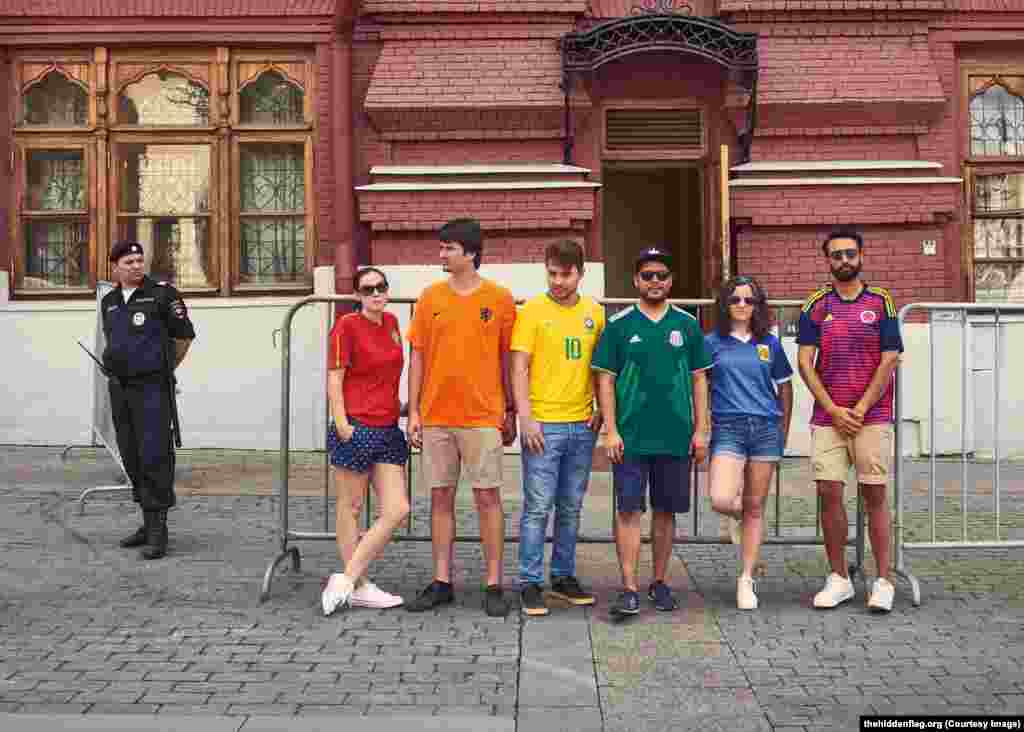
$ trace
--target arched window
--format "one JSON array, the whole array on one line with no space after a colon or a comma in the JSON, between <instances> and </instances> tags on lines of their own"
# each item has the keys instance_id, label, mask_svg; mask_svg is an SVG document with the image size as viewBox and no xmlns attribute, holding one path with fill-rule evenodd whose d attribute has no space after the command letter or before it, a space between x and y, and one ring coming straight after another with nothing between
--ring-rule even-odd
<instances>
[{"instance_id":1,"label":"arched window","mask_svg":"<svg viewBox=\"0 0 1024 732\"><path fill-rule=\"evenodd\" d=\"M970 121L971 151L972 157L989 156L1011 156L1024 155L1024 99L1008 90L1002 83L996 81L972 96L969 107Z\"/></svg>"},{"instance_id":2,"label":"arched window","mask_svg":"<svg viewBox=\"0 0 1024 732\"><path fill-rule=\"evenodd\" d=\"M258 78L245 86L240 93L240 123L278 126L299 125L304 124L304 92L300 87L275 70L269 70L260 74Z\"/></svg>"},{"instance_id":3,"label":"arched window","mask_svg":"<svg viewBox=\"0 0 1024 732\"><path fill-rule=\"evenodd\" d=\"M176 73L161 70L146 75L137 81L126 86L119 97L118 122L122 124L149 126L206 126L210 124L210 106L209 91L202 85Z\"/></svg>"},{"instance_id":4,"label":"arched window","mask_svg":"<svg viewBox=\"0 0 1024 732\"><path fill-rule=\"evenodd\" d=\"M30 86L23 95L20 124L26 126L67 127L88 125L88 98L85 89L79 84L69 79L61 72L55 70L50 72L40 81Z\"/></svg>"}]
</instances>

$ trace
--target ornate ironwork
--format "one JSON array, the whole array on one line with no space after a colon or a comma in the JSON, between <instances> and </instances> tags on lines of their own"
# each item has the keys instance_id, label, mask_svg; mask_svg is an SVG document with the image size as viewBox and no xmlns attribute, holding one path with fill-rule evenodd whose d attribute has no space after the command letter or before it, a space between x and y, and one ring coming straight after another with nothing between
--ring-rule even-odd
<instances>
[{"instance_id":1,"label":"ornate ironwork","mask_svg":"<svg viewBox=\"0 0 1024 732\"><path fill-rule=\"evenodd\" d=\"M1000 83L996 82L973 96L969 104L971 144L971 154L975 156L1009 156L1024 155L1024 99L1012 93Z\"/></svg>"},{"instance_id":2,"label":"ornate ironwork","mask_svg":"<svg viewBox=\"0 0 1024 732\"><path fill-rule=\"evenodd\" d=\"M29 210L40 211L61 211L82 210L86 209L86 191L83 155L81 151L66 151L48 150L30 152L28 158L28 179L27 202Z\"/></svg>"},{"instance_id":3,"label":"ornate ironwork","mask_svg":"<svg viewBox=\"0 0 1024 732\"><path fill-rule=\"evenodd\" d=\"M257 123L275 125L299 125L304 123L304 94L301 88L285 79L283 75L275 71L266 71L255 81L247 85L240 94L242 123L251 124Z\"/></svg>"},{"instance_id":4,"label":"ornate ironwork","mask_svg":"<svg viewBox=\"0 0 1024 732\"><path fill-rule=\"evenodd\" d=\"M564 163L572 164L573 135L570 98L575 74L591 72L612 61L637 54L656 52L667 52L694 55L711 60L732 72L739 83L751 92L747 116L748 125L738 138L741 148L740 164L749 160L756 120L756 107L758 59L757 34L738 32L714 19L678 13L687 3L677 6L673 0L640 0L640 4L633 7L653 9L627 18L610 20L583 31L566 34L561 40L563 78L560 85L565 97L565 123ZM665 9L676 9L671 14Z\"/></svg>"},{"instance_id":5,"label":"ornate ironwork","mask_svg":"<svg viewBox=\"0 0 1024 732\"><path fill-rule=\"evenodd\" d=\"M86 265L89 236L89 224L84 222L35 221L25 223L26 263L25 287L62 287L85 286L87 282Z\"/></svg>"},{"instance_id":6,"label":"ornate ironwork","mask_svg":"<svg viewBox=\"0 0 1024 732\"><path fill-rule=\"evenodd\" d=\"M677 2L677 0L642 0L632 6L631 11L632 15L651 14L677 14L690 15L694 12L692 6L685 2Z\"/></svg>"},{"instance_id":7,"label":"ornate ironwork","mask_svg":"<svg viewBox=\"0 0 1024 732\"><path fill-rule=\"evenodd\" d=\"M241 199L240 274L244 282L266 283L302 280L305 274L305 180L304 151L300 144L255 144L244 146L241 161ZM276 215L253 215L253 211ZM281 215L289 211L294 215Z\"/></svg>"},{"instance_id":8,"label":"ornate ironwork","mask_svg":"<svg viewBox=\"0 0 1024 732\"><path fill-rule=\"evenodd\" d=\"M643 15L634 17L611 20L584 32L566 34L561 41L564 71L571 72L592 71L611 61L634 54L661 51L678 52L702 56L735 71L756 73L758 62L756 34L738 32L713 19L681 15Z\"/></svg>"},{"instance_id":9,"label":"ornate ironwork","mask_svg":"<svg viewBox=\"0 0 1024 732\"><path fill-rule=\"evenodd\" d=\"M124 171L121 177L122 185L121 211L125 213L144 213L160 215L194 214L208 212L210 208L210 148L206 145L164 145L147 144L126 146L131 151L123 154Z\"/></svg>"},{"instance_id":10,"label":"ornate ironwork","mask_svg":"<svg viewBox=\"0 0 1024 732\"><path fill-rule=\"evenodd\" d=\"M51 71L40 81L29 88L23 96L22 115L21 124L29 126L85 126L88 121L88 101L86 91L78 84L57 71Z\"/></svg>"}]
</instances>

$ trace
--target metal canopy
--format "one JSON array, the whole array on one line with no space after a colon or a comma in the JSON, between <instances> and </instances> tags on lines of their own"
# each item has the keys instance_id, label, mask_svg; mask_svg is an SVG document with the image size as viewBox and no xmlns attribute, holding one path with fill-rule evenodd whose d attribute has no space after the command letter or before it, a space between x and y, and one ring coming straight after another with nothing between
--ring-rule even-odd
<instances>
[{"instance_id":1,"label":"metal canopy","mask_svg":"<svg viewBox=\"0 0 1024 732\"><path fill-rule=\"evenodd\" d=\"M756 97L758 66L757 34L738 32L714 18L672 13L670 8L664 7L662 12L642 12L630 17L609 20L584 31L566 33L560 41L563 74L562 89L565 95L565 123L564 164L572 164L573 141L570 96L574 74L593 72L611 61L639 54L666 52L700 56L712 61L729 70L736 82L750 92L747 127L739 136L741 151L740 163L747 162L756 122Z\"/></svg>"}]
</instances>

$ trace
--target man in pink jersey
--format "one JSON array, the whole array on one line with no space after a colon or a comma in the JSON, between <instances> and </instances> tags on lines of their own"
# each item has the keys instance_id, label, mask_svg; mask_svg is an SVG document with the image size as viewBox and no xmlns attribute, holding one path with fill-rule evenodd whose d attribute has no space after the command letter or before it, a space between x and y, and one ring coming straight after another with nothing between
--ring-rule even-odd
<instances>
[{"instance_id":1,"label":"man in pink jersey","mask_svg":"<svg viewBox=\"0 0 1024 732\"><path fill-rule=\"evenodd\" d=\"M854 597L854 586L847 575L844 551L849 528L842 495L851 464L855 467L866 508L871 545L879 572L869 594L868 607L881 613L891 610L895 590L889 579L890 515L886 493L893 439L893 374L903 348L895 306L887 290L869 286L860 279L864 243L860 233L847 228L831 232L821 247L831 270L832 283L812 294L804 304L799 323L799 372L815 399L812 421L812 463L821 505L821 521L826 551L832 572L814 600L815 608L832 608Z\"/></svg>"}]
</instances>

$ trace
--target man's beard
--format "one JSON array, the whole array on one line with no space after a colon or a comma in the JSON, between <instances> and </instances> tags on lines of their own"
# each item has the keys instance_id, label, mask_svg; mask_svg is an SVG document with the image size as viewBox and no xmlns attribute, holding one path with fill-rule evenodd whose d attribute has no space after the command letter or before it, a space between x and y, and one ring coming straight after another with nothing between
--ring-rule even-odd
<instances>
[{"instance_id":1,"label":"man's beard","mask_svg":"<svg viewBox=\"0 0 1024 732\"><path fill-rule=\"evenodd\" d=\"M858 277L861 271L861 266L859 263L855 266L842 265L838 268L832 268L832 274L835 279L841 282L848 282L853 280Z\"/></svg>"},{"instance_id":2,"label":"man's beard","mask_svg":"<svg viewBox=\"0 0 1024 732\"><path fill-rule=\"evenodd\" d=\"M648 293L641 294L640 300L648 304L657 304L665 301L668 297L668 291L663 289L663 294L655 296L652 296Z\"/></svg>"}]
</instances>

